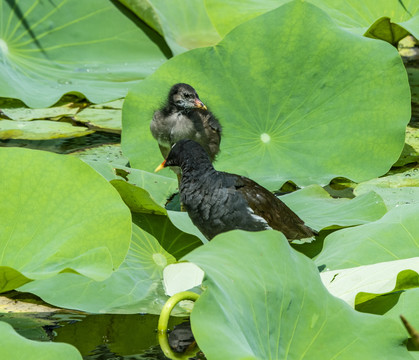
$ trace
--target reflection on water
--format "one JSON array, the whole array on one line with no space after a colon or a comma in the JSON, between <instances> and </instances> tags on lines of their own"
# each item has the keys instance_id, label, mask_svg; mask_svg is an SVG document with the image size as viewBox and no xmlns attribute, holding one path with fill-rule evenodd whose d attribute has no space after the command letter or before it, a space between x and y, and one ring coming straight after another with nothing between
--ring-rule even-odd
<instances>
[{"instance_id":1,"label":"reflection on water","mask_svg":"<svg viewBox=\"0 0 419 360\"><path fill-rule=\"evenodd\" d=\"M97 132L84 136L72 138L67 138L47 140L13 140L15 139L0 140L0 147L23 147L31 149L44 150L64 154L91 147L103 144L111 144L120 143L120 135L111 133L100 132Z\"/></svg>"}]
</instances>

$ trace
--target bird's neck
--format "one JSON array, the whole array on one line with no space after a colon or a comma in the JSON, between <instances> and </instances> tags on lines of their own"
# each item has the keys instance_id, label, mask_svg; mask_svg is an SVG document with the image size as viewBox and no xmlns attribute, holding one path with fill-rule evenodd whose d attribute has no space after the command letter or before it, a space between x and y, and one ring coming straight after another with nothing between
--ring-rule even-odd
<instances>
[{"instance_id":1,"label":"bird's neck","mask_svg":"<svg viewBox=\"0 0 419 360\"><path fill-rule=\"evenodd\" d=\"M217 173L210 161L203 162L186 162L181 164L182 174L182 183L197 183L201 182L205 178L211 176L211 174Z\"/></svg>"}]
</instances>

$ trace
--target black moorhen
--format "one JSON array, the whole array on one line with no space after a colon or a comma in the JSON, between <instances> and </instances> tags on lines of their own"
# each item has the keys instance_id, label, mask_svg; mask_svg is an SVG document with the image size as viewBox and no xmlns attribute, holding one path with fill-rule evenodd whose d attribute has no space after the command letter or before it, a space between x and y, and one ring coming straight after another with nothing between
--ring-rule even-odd
<instances>
[{"instance_id":1,"label":"black moorhen","mask_svg":"<svg viewBox=\"0 0 419 360\"><path fill-rule=\"evenodd\" d=\"M182 139L190 139L195 141L202 145L213 162L219 151L221 136L221 126L215 117L202 102L194 88L186 83L179 83L172 86L169 92L167 102L165 106L154 113L150 126L151 133L158 142L163 157L166 158L173 144Z\"/></svg>"},{"instance_id":2,"label":"black moorhen","mask_svg":"<svg viewBox=\"0 0 419 360\"><path fill-rule=\"evenodd\" d=\"M289 208L280 200L269 191L250 179L239 175L216 171L204 149L196 142L189 140L181 140L173 146L167 158L155 171L158 171L167 166L180 166L182 173L180 184L180 198L192 221L209 240L220 233L235 229L240 229L250 231L258 231L272 228L280 231L290 240L308 238L317 235L316 231L305 225L303 221Z\"/></svg>"}]
</instances>

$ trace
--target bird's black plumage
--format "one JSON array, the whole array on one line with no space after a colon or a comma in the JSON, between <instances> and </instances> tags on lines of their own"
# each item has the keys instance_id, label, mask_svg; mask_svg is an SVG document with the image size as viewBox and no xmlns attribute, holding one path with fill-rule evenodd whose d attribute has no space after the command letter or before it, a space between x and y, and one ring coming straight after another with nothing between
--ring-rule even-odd
<instances>
[{"instance_id":1,"label":"bird's black plumage","mask_svg":"<svg viewBox=\"0 0 419 360\"><path fill-rule=\"evenodd\" d=\"M183 139L190 139L199 143L205 150L213 162L219 151L222 129L220 123L201 101L197 93L193 87L184 83L179 83L172 86L169 92L166 105L155 112L150 125L150 129L153 136L158 142L163 157L166 158L173 144Z\"/></svg>"},{"instance_id":2,"label":"bird's black plumage","mask_svg":"<svg viewBox=\"0 0 419 360\"><path fill-rule=\"evenodd\" d=\"M239 229L251 231L257 231L271 228L281 231L289 240L306 238L314 236L317 232L305 225L303 221L288 207L268 190L250 179L245 177L215 170L205 150L196 142L189 140L181 140L173 146L168 156L161 166L179 166L182 171L180 186L180 198L192 221L209 240L220 233L235 229Z\"/></svg>"}]
</instances>

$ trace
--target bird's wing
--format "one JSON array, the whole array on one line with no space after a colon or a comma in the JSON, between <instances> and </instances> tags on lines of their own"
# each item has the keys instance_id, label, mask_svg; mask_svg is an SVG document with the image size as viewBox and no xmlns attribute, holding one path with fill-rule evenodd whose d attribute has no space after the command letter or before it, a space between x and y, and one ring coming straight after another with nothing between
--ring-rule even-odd
<instances>
[{"instance_id":1,"label":"bird's wing","mask_svg":"<svg viewBox=\"0 0 419 360\"><path fill-rule=\"evenodd\" d=\"M317 233L304 224L303 220L298 217L290 208L272 193L252 180L245 177L239 177L236 183L236 188L244 197L255 214L265 219L269 226L284 233L285 236L289 239L300 239L314 236Z\"/></svg>"}]
</instances>

